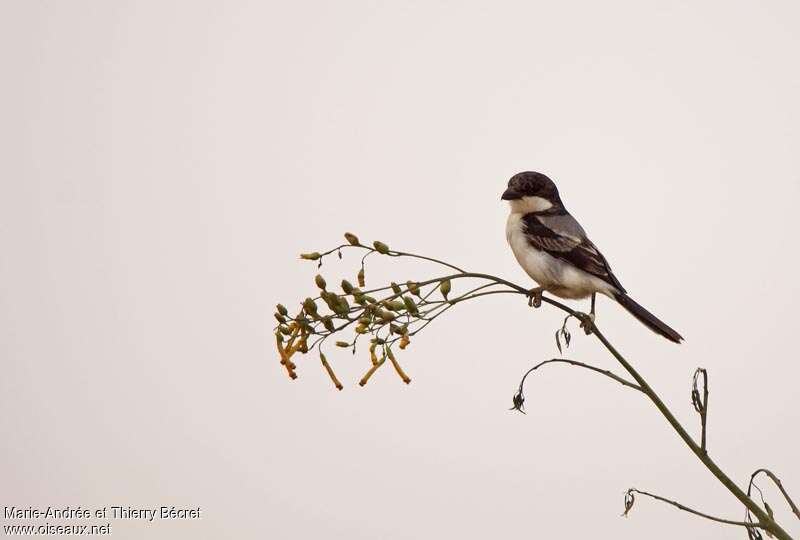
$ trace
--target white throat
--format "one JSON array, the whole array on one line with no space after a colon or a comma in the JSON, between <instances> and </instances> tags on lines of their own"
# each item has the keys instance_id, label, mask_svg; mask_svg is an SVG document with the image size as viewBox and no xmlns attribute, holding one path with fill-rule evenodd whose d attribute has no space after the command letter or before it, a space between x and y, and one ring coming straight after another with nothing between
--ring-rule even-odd
<instances>
[{"instance_id":1,"label":"white throat","mask_svg":"<svg viewBox=\"0 0 800 540\"><path fill-rule=\"evenodd\" d=\"M519 199L509 201L512 214L513 213L525 214L535 212L540 212L548 210L553 207L552 203L546 199L536 196L526 196Z\"/></svg>"}]
</instances>

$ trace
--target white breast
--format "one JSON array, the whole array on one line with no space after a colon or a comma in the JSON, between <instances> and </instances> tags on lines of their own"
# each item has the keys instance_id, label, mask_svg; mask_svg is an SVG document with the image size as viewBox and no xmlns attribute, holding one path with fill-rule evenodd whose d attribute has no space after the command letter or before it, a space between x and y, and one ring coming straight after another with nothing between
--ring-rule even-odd
<instances>
[{"instance_id":1,"label":"white breast","mask_svg":"<svg viewBox=\"0 0 800 540\"><path fill-rule=\"evenodd\" d=\"M507 219L506 232L507 240L518 262L528 275L541 286L559 296L566 298L583 298L595 292L599 292L608 295L612 294L613 287L597 277L577 268L570 264L532 246L527 239L524 232L523 214L512 212Z\"/></svg>"},{"instance_id":2,"label":"white breast","mask_svg":"<svg viewBox=\"0 0 800 540\"><path fill-rule=\"evenodd\" d=\"M522 213L512 212L508 218L506 226L506 234L507 240L518 262L530 277L541 286L547 287L558 283L558 267L560 262L546 253L531 246L524 234L522 218Z\"/></svg>"}]
</instances>

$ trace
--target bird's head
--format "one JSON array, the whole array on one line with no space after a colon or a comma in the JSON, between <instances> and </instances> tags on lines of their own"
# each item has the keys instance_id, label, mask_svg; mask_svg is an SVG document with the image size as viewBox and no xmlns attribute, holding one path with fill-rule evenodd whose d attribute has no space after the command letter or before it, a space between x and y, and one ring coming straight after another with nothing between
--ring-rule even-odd
<instances>
[{"instance_id":1,"label":"bird's head","mask_svg":"<svg viewBox=\"0 0 800 540\"><path fill-rule=\"evenodd\" d=\"M509 180L507 188L502 195L500 199L509 201L512 212L525 214L533 212L540 212L563 206L557 188L552 180L544 174L530 171L516 174Z\"/></svg>"}]
</instances>

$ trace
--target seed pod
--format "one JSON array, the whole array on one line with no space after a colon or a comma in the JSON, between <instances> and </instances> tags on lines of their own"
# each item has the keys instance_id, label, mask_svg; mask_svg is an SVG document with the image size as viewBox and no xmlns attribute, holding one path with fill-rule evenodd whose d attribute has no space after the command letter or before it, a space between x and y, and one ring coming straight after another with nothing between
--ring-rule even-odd
<instances>
[{"instance_id":1,"label":"seed pod","mask_svg":"<svg viewBox=\"0 0 800 540\"><path fill-rule=\"evenodd\" d=\"M357 276L357 280L359 287L365 287L365 275L364 268L362 267Z\"/></svg>"},{"instance_id":2,"label":"seed pod","mask_svg":"<svg viewBox=\"0 0 800 540\"><path fill-rule=\"evenodd\" d=\"M404 296L403 299L406 308L411 315L416 316L420 313L419 312L417 306L414 302L412 298L408 296Z\"/></svg>"},{"instance_id":3,"label":"seed pod","mask_svg":"<svg viewBox=\"0 0 800 540\"><path fill-rule=\"evenodd\" d=\"M440 291L445 299L447 299L448 295L451 291L451 280L448 279L443 281L440 284Z\"/></svg>"},{"instance_id":4,"label":"seed pod","mask_svg":"<svg viewBox=\"0 0 800 540\"><path fill-rule=\"evenodd\" d=\"M278 344L282 344L284 340L283 335L282 336L281 332L276 332L275 335L276 335L276 339Z\"/></svg>"},{"instance_id":5,"label":"seed pod","mask_svg":"<svg viewBox=\"0 0 800 540\"><path fill-rule=\"evenodd\" d=\"M301 259L308 260L317 260L321 258L321 254L317 252L313 252L311 253L304 253L300 255Z\"/></svg>"},{"instance_id":6,"label":"seed pod","mask_svg":"<svg viewBox=\"0 0 800 540\"><path fill-rule=\"evenodd\" d=\"M321 297L325 302L330 310L336 312L335 307L338 302L338 296L334 293L326 291L321 292Z\"/></svg>"},{"instance_id":7,"label":"seed pod","mask_svg":"<svg viewBox=\"0 0 800 540\"><path fill-rule=\"evenodd\" d=\"M316 316L318 312L317 307L314 301L310 298L306 298L303 303L303 307L308 314L312 316Z\"/></svg>"},{"instance_id":8,"label":"seed pod","mask_svg":"<svg viewBox=\"0 0 800 540\"><path fill-rule=\"evenodd\" d=\"M368 331L368 327L365 325L360 324L356 326L355 331L356 333L361 334L366 334Z\"/></svg>"},{"instance_id":9,"label":"seed pod","mask_svg":"<svg viewBox=\"0 0 800 540\"><path fill-rule=\"evenodd\" d=\"M281 314L276 312L274 315L277 321L282 324L285 323L286 323L286 318Z\"/></svg>"},{"instance_id":10,"label":"seed pod","mask_svg":"<svg viewBox=\"0 0 800 540\"><path fill-rule=\"evenodd\" d=\"M341 341L336 341L336 346L342 348L349 348L350 346L351 345L347 342Z\"/></svg>"},{"instance_id":11,"label":"seed pod","mask_svg":"<svg viewBox=\"0 0 800 540\"><path fill-rule=\"evenodd\" d=\"M288 311L286 307L281 304L277 304L276 309L277 307L277 310L281 315L286 316L288 315Z\"/></svg>"},{"instance_id":12,"label":"seed pod","mask_svg":"<svg viewBox=\"0 0 800 540\"><path fill-rule=\"evenodd\" d=\"M406 309L405 303L400 300L387 300L383 302L384 306L393 311L399 312Z\"/></svg>"},{"instance_id":13,"label":"seed pod","mask_svg":"<svg viewBox=\"0 0 800 540\"><path fill-rule=\"evenodd\" d=\"M389 248L385 243L378 241L374 241L373 244L375 250L381 254L388 254L389 250Z\"/></svg>"},{"instance_id":14,"label":"seed pod","mask_svg":"<svg viewBox=\"0 0 800 540\"><path fill-rule=\"evenodd\" d=\"M343 386L338 379L332 369L327 360L326 356L320 351L320 359L322 364L335 386L338 390L342 390Z\"/></svg>"},{"instance_id":15,"label":"seed pod","mask_svg":"<svg viewBox=\"0 0 800 540\"><path fill-rule=\"evenodd\" d=\"M291 334L291 330L286 326L281 325L279 329L282 334L287 335L287 336Z\"/></svg>"},{"instance_id":16,"label":"seed pod","mask_svg":"<svg viewBox=\"0 0 800 540\"><path fill-rule=\"evenodd\" d=\"M378 317L387 322L391 322L392 321L396 318L395 314L385 310L378 310L376 314Z\"/></svg>"},{"instance_id":17,"label":"seed pod","mask_svg":"<svg viewBox=\"0 0 800 540\"><path fill-rule=\"evenodd\" d=\"M377 302L377 300L373 297L365 294L364 299L368 304L376 304Z\"/></svg>"},{"instance_id":18,"label":"seed pod","mask_svg":"<svg viewBox=\"0 0 800 540\"><path fill-rule=\"evenodd\" d=\"M315 276L315 282L318 287L322 290L326 290L326 282L324 278L320 275L319 274Z\"/></svg>"},{"instance_id":19,"label":"seed pod","mask_svg":"<svg viewBox=\"0 0 800 540\"><path fill-rule=\"evenodd\" d=\"M363 325L367 325L371 324L371 320L369 317L363 316L365 317L361 317L358 319L358 323Z\"/></svg>"},{"instance_id":20,"label":"seed pod","mask_svg":"<svg viewBox=\"0 0 800 540\"><path fill-rule=\"evenodd\" d=\"M400 295L402 292L402 290L398 284L394 282L391 282L391 287L394 293L395 294Z\"/></svg>"},{"instance_id":21,"label":"seed pod","mask_svg":"<svg viewBox=\"0 0 800 540\"><path fill-rule=\"evenodd\" d=\"M324 327L329 331L331 332L335 331L335 326L331 317L327 316L322 318L322 322Z\"/></svg>"},{"instance_id":22,"label":"seed pod","mask_svg":"<svg viewBox=\"0 0 800 540\"><path fill-rule=\"evenodd\" d=\"M406 285L409 291L410 292L415 295L419 297L420 295L420 291L419 286L416 282L408 281L407 280Z\"/></svg>"},{"instance_id":23,"label":"seed pod","mask_svg":"<svg viewBox=\"0 0 800 540\"><path fill-rule=\"evenodd\" d=\"M350 309L350 306L346 298L342 296L343 297L338 297L338 300L334 308L334 312L340 315L344 315L348 313Z\"/></svg>"},{"instance_id":24,"label":"seed pod","mask_svg":"<svg viewBox=\"0 0 800 540\"><path fill-rule=\"evenodd\" d=\"M403 350L410 344L410 340L408 336L408 334L404 334L401 338L399 345L400 349Z\"/></svg>"},{"instance_id":25,"label":"seed pod","mask_svg":"<svg viewBox=\"0 0 800 540\"><path fill-rule=\"evenodd\" d=\"M403 334L403 330L402 327L395 324L391 324L390 326L390 330L391 332L396 334L401 335Z\"/></svg>"},{"instance_id":26,"label":"seed pod","mask_svg":"<svg viewBox=\"0 0 800 540\"><path fill-rule=\"evenodd\" d=\"M349 294L353 293L354 288L352 284L348 281L346 279L341 281L341 287L342 289L345 294Z\"/></svg>"},{"instance_id":27,"label":"seed pod","mask_svg":"<svg viewBox=\"0 0 800 540\"><path fill-rule=\"evenodd\" d=\"M347 231L344 235L345 239L347 240L349 244L356 246L360 244L359 240L357 236Z\"/></svg>"}]
</instances>

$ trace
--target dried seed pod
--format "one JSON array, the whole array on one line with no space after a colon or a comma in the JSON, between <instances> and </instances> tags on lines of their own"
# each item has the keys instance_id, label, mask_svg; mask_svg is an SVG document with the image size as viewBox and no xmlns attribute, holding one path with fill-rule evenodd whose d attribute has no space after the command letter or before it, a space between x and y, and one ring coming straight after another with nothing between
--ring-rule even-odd
<instances>
[{"instance_id":1,"label":"dried seed pod","mask_svg":"<svg viewBox=\"0 0 800 540\"><path fill-rule=\"evenodd\" d=\"M403 334L400 340L399 345L400 349L403 350L410 344L410 339L407 334Z\"/></svg>"},{"instance_id":2,"label":"dried seed pod","mask_svg":"<svg viewBox=\"0 0 800 540\"><path fill-rule=\"evenodd\" d=\"M378 253L383 254L388 254L389 252L389 247L385 243L378 241L374 241L373 246Z\"/></svg>"},{"instance_id":3,"label":"dried seed pod","mask_svg":"<svg viewBox=\"0 0 800 540\"><path fill-rule=\"evenodd\" d=\"M451 291L451 280L449 279L445 279L447 280L443 280L440 284L440 291L444 298L447 299L448 295Z\"/></svg>"},{"instance_id":4,"label":"dried seed pod","mask_svg":"<svg viewBox=\"0 0 800 540\"><path fill-rule=\"evenodd\" d=\"M277 332L275 333L277 342L279 345L283 343L284 339L282 334L280 333L282 332Z\"/></svg>"},{"instance_id":5,"label":"dried seed pod","mask_svg":"<svg viewBox=\"0 0 800 540\"><path fill-rule=\"evenodd\" d=\"M420 291L419 286L416 282L408 281L407 280L406 285L408 289L413 295L420 296Z\"/></svg>"},{"instance_id":6,"label":"dried seed pod","mask_svg":"<svg viewBox=\"0 0 800 540\"><path fill-rule=\"evenodd\" d=\"M335 307L338 303L338 296L334 293L326 291L321 292L321 297L331 311L336 311Z\"/></svg>"},{"instance_id":7,"label":"dried seed pod","mask_svg":"<svg viewBox=\"0 0 800 540\"><path fill-rule=\"evenodd\" d=\"M357 276L357 280L359 287L365 287L365 272L363 267L362 267Z\"/></svg>"},{"instance_id":8,"label":"dried seed pod","mask_svg":"<svg viewBox=\"0 0 800 540\"><path fill-rule=\"evenodd\" d=\"M279 329L281 333L285 335L289 335L291 334L291 330L287 327L282 325Z\"/></svg>"},{"instance_id":9,"label":"dried seed pod","mask_svg":"<svg viewBox=\"0 0 800 540\"><path fill-rule=\"evenodd\" d=\"M346 294L350 294L353 292L354 288L353 286L348 280L344 279L341 283L341 287L344 293Z\"/></svg>"},{"instance_id":10,"label":"dried seed pod","mask_svg":"<svg viewBox=\"0 0 800 540\"><path fill-rule=\"evenodd\" d=\"M301 259L310 260L317 260L321 258L321 254L317 252L313 252L311 253L304 253L300 255Z\"/></svg>"},{"instance_id":11,"label":"dried seed pod","mask_svg":"<svg viewBox=\"0 0 800 540\"><path fill-rule=\"evenodd\" d=\"M376 304L377 302L377 300L373 297L365 294L364 299L368 304Z\"/></svg>"},{"instance_id":12,"label":"dried seed pod","mask_svg":"<svg viewBox=\"0 0 800 540\"><path fill-rule=\"evenodd\" d=\"M279 313L284 316L288 316L288 312L287 308L283 305L278 303L276 307L278 312Z\"/></svg>"},{"instance_id":13,"label":"dried seed pod","mask_svg":"<svg viewBox=\"0 0 800 540\"><path fill-rule=\"evenodd\" d=\"M326 282L324 278L320 275L319 274L315 276L315 282L318 287L322 290L326 290Z\"/></svg>"},{"instance_id":14,"label":"dried seed pod","mask_svg":"<svg viewBox=\"0 0 800 540\"><path fill-rule=\"evenodd\" d=\"M303 303L303 307L308 314L312 316L317 316L318 312L317 307L314 301L310 298L306 298Z\"/></svg>"},{"instance_id":15,"label":"dried seed pod","mask_svg":"<svg viewBox=\"0 0 800 540\"><path fill-rule=\"evenodd\" d=\"M381 304L388 309L395 311L403 311L405 308L405 304L400 300L387 300L382 300Z\"/></svg>"},{"instance_id":16,"label":"dried seed pod","mask_svg":"<svg viewBox=\"0 0 800 540\"><path fill-rule=\"evenodd\" d=\"M322 364L335 386L338 390L342 390L343 386L342 385L336 376L328 362L326 357L320 350L320 359Z\"/></svg>"},{"instance_id":17,"label":"dried seed pod","mask_svg":"<svg viewBox=\"0 0 800 540\"><path fill-rule=\"evenodd\" d=\"M276 312L274 315L277 321L282 324L286 323L286 318L281 314Z\"/></svg>"},{"instance_id":18,"label":"dried seed pod","mask_svg":"<svg viewBox=\"0 0 800 540\"><path fill-rule=\"evenodd\" d=\"M348 313L350 309L349 303L345 297L342 296L337 298L336 304L333 311L339 315L344 315Z\"/></svg>"},{"instance_id":19,"label":"dried seed pod","mask_svg":"<svg viewBox=\"0 0 800 540\"><path fill-rule=\"evenodd\" d=\"M399 295L402 293L402 289L401 288L397 283L393 282L391 282L391 287L394 294Z\"/></svg>"},{"instance_id":20,"label":"dried seed pod","mask_svg":"<svg viewBox=\"0 0 800 540\"><path fill-rule=\"evenodd\" d=\"M331 317L327 316L322 318L322 322L324 327L329 331L331 332L335 331L335 326Z\"/></svg>"},{"instance_id":21,"label":"dried seed pod","mask_svg":"<svg viewBox=\"0 0 800 540\"><path fill-rule=\"evenodd\" d=\"M408 296L404 296L403 299L406 308L411 315L416 316L419 314L418 308L412 298Z\"/></svg>"},{"instance_id":22,"label":"dried seed pod","mask_svg":"<svg viewBox=\"0 0 800 540\"><path fill-rule=\"evenodd\" d=\"M395 314L385 310L380 309L376 313L376 315L384 321L389 322L395 320L396 316Z\"/></svg>"},{"instance_id":23,"label":"dried seed pod","mask_svg":"<svg viewBox=\"0 0 800 540\"><path fill-rule=\"evenodd\" d=\"M335 345L338 347L343 348L348 348L350 347L350 343L342 341L336 341Z\"/></svg>"},{"instance_id":24,"label":"dried seed pod","mask_svg":"<svg viewBox=\"0 0 800 540\"><path fill-rule=\"evenodd\" d=\"M356 246L360 244L359 240L357 236L347 231L344 235L345 239L347 240L349 244Z\"/></svg>"}]
</instances>

